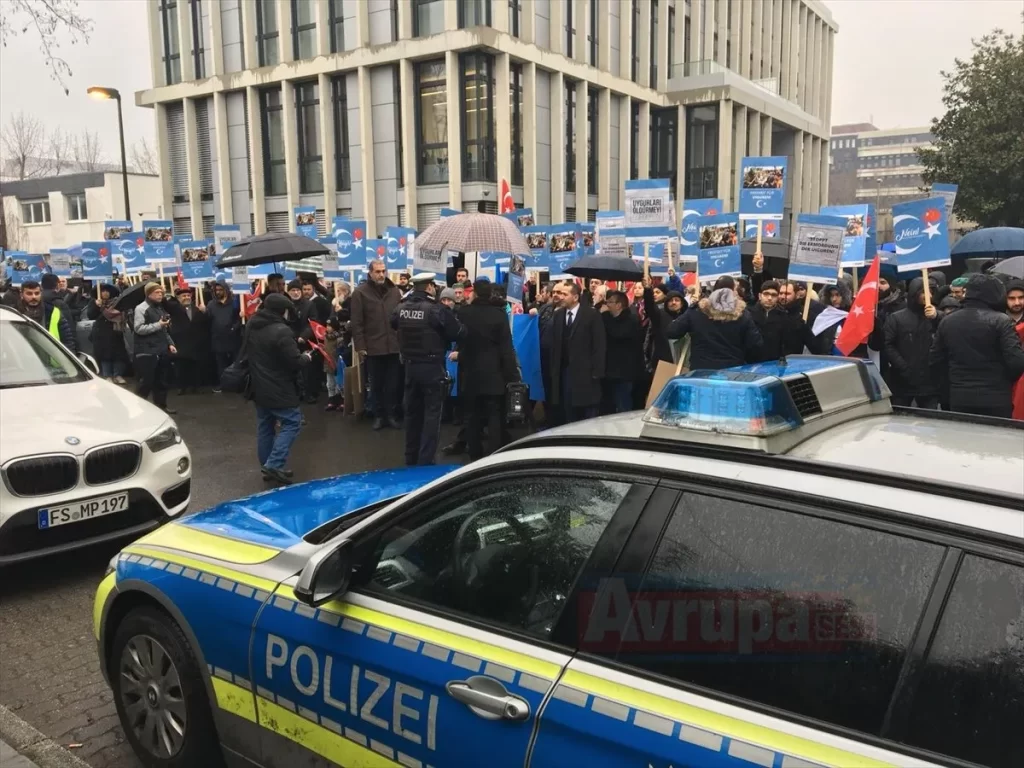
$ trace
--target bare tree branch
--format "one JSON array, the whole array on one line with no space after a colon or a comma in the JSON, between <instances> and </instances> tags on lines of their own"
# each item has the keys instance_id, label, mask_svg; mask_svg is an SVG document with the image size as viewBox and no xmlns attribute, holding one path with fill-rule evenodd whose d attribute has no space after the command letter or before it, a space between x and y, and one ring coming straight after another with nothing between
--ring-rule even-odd
<instances>
[{"instance_id":1,"label":"bare tree branch","mask_svg":"<svg viewBox=\"0 0 1024 768\"><path fill-rule=\"evenodd\" d=\"M131 168L136 172L148 174L158 175L159 171L159 165L156 152L145 137L134 143L130 148L129 153L129 163Z\"/></svg>"},{"instance_id":2,"label":"bare tree branch","mask_svg":"<svg viewBox=\"0 0 1024 768\"><path fill-rule=\"evenodd\" d=\"M67 95L69 91L66 79L72 77L72 70L67 61L59 55L60 39L65 35L69 36L72 46L80 41L87 43L93 27L91 19L78 13L78 0L3 0L3 12L0 16L0 44L6 47L8 40L13 36L34 33L38 36L41 52L52 79L57 82Z\"/></svg>"},{"instance_id":3,"label":"bare tree branch","mask_svg":"<svg viewBox=\"0 0 1024 768\"><path fill-rule=\"evenodd\" d=\"M101 149L97 132L84 131L74 139L72 147L72 154L75 162L81 171L90 172L99 170L103 162L102 149Z\"/></svg>"},{"instance_id":4,"label":"bare tree branch","mask_svg":"<svg viewBox=\"0 0 1024 768\"><path fill-rule=\"evenodd\" d=\"M69 169L72 163L72 140L70 135L57 126L50 134L48 138L45 162L48 175L58 176L65 170Z\"/></svg>"},{"instance_id":5,"label":"bare tree branch","mask_svg":"<svg viewBox=\"0 0 1024 768\"><path fill-rule=\"evenodd\" d=\"M45 132L41 122L36 117L20 112L11 116L0 134L0 143L3 149L3 174L15 177L20 180L39 175L43 170L39 159L44 148Z\"/></svg>"}]
</instances>

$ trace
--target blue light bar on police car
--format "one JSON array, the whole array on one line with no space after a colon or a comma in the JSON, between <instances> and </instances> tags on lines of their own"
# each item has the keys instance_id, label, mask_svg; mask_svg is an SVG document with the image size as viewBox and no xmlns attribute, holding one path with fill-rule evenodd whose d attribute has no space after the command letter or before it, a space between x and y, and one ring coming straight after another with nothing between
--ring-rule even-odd
<instances>
[{"instance_id":1,"label":"blue light bar on police car","mask_svg":"<svg viewBox=\"0 0 1024 768\"><path fill-rule=\"evenodd\" d=\"M800 427L804 422L784 383L779 377L736 370L696 371L669 380L643 419L645 423L728 434L756 437L765 437Z\"/></svg>"}]
</instances>

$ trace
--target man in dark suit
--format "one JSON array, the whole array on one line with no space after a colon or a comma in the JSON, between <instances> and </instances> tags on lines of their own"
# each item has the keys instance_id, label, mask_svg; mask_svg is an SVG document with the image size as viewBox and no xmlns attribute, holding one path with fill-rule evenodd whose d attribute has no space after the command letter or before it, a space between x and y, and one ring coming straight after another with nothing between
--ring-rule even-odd
<instances>
[{"instance_id":1,"label":"man in dark suit","mask_svg":"<svg viewBox=\"0 0 1024 768\"><path fill-rule=\"evenodd\" d=\"M555 285L553 296L558 307L553 316L550 366L551 386L548 401L556 407L559 424L597 416L602 394L602 381L605 371L606 338L604 326L598 312L591 307L580 305L581 292L579 286L572 281Z\"/></svg>"},{"instance_id":2,"label":"man in dark suit","mask_svg":"<svg viewBox=\"0 0 1024 768\"><path fill-rule=\"evenodd\" d=\"M210 335L208 316L192 303L191 288L180 287L175 290L175 298L165 302L171 319L169 330L177 351L173 362L180 395L197 392L200 384L201 364L209 354L210 350L208 340Z\"/></svg>"}]
</instances>

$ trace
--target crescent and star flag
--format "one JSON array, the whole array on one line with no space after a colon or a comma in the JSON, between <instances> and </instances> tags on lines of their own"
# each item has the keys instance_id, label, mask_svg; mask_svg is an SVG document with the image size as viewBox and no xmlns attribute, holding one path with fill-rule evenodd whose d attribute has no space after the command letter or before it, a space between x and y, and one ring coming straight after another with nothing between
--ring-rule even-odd
<instances>
[{"instance_id":1,"label":"crescent and star flag","mask_svg":"<svg viewBox=\"0 0 1024 768\"><path fill-rule=\"evenodd\" d=\"M503 178L501 181L500 191L501 189L501 199L499 213L501 214L510 213L515 210L515 204L513 200L509 184L507 180Z\"/></svg>"},{"instance_id":2,"label":"crescent and star flag","mask_svg":"<svg viewBox=\"0 0 1024 768\"><path fill-rule=\"evenodd\" d=\"M849 356L856 347L866 342L874 327L878 296L878 284L880 268L880 259L876 254L853 303L835 345L844 356Z\"/></svg>"}]
</instances>

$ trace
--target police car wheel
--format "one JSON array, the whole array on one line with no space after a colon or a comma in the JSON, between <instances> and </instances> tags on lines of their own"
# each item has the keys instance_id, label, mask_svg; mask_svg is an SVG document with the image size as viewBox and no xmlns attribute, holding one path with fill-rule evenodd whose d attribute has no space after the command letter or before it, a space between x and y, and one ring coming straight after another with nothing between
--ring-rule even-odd
<instances>
[{"instance_id":1,"label":"police car wheel","mask_svg":"<svg viewBox=\"0 0 1024 768\"><path fill-rule=\"evenodd\" d=\"M223 766L219 743L198 661L179 626L165 614L154 608L139 608L130 612L116 629L108 666L117 710L124 731L135 752L147 768L183 768Z\"/></svg>"}]
</instances>

